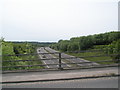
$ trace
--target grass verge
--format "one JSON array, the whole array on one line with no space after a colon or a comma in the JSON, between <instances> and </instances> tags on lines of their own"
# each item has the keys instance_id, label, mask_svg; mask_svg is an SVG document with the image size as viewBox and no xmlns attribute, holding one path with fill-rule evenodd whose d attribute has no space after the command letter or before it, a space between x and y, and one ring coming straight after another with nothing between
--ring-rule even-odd
<instances>
[{"instance_id":1,"label":"grass verge","mask_svg":"<svg viewBox=\"0 0 120 90\"><path fill-rule=\"evenodd\" d=\"M88 60L94 62L100 61L104 61L108 60L112 61L112 58L110 56L106 56L96 57L87 57L90 56L94 56L105 55L105 53L103 52L97 51L95 52L89 52L75 53L68 53L66 54L72 55L78 57L83 57L83 59ZM114 64L114 62L97 62L100 64Z\"/></svg>"}]
</instances>

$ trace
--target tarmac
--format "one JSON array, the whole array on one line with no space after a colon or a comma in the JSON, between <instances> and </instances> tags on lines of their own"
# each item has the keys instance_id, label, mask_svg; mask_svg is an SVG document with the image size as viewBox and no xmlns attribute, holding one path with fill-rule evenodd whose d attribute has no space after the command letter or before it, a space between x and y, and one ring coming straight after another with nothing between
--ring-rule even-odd
<instances>
[{"instance_id":1,"label":"tarmac","mask_svg":"<svg viewBox=\"0 0 120 90\"><path fill-rule=\"evenodd\" d=\"M79 79L92 78L104 77L109 76L119 76L118 69L118 67L110 67L108 68L98 68L86 69L82 70L84 69L74 70L69 70L53 71L48 71L34 72L30 72L14 73L10 73L2 74L2 84L11 83L22 83L25 82L23 83L27 82L25 83L30 82L38 82L43 81L41 82L46 81L52 81L67 80Z\"/></svg>"}]
</instances>

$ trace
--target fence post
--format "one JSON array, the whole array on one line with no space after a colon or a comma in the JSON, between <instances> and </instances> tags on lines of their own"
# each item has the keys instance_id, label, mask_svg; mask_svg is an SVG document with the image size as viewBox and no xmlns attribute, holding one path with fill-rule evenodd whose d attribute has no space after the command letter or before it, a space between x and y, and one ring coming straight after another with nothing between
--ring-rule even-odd
<instances>
[{"instance_id":1,"label":"fence post","mask_svg":"<svg viewBox=\"0 0 120 90\"><path fill-rule=\"evenodd\" d=\"M57 69L63 70L63 68L61 66L61 53L59 53L59 68Z\"/></svg>"}]
</instances>

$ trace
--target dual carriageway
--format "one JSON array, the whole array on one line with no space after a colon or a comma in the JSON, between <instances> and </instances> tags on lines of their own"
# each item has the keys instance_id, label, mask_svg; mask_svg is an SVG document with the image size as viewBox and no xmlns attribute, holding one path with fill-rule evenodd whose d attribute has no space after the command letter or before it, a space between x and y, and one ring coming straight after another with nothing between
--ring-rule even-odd
<instances>
[{"instance_id":1,"label":"dual carriageway","mask_svg":"<svg viewBox=\"0 0 120 90\"><path fill-rule=\"evenodd\" d=\"M48 47L41 47L37 49L37 52L41 60L42 59L50 59L48 60L42 60L42 61L46 66L46 68L59 68L59 59L56 58L59 58L59 54L60 52L57 51ZM64 53L61 53L61 58L62 58L61 61L62 64L61 65L62 68L72 68L70 67L74 68L75 66L75 68L80 67L87 66L85 67L90 66L96 66L100 65L97 63L82 59L83 58L77 58L74 56L69 55ZM49 64L53 64L53 65L51 65ZM56 65L54 65L54 64L58 64ZM69 63L71 64L68 64Z\"/></svg>"}]
</instances>

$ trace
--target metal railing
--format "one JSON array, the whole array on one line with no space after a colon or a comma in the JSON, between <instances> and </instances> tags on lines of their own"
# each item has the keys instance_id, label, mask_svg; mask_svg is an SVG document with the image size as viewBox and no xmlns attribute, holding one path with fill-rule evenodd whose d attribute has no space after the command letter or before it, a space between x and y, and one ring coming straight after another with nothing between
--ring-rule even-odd
<instances>
[{"instance_id":1,"label":"metal railing","mask_svg":"<svg viewBox=\"0 0 120 90\"><path fill-rule=\"evenodd\" d=\"M94 68L109 67L118 67L119 65L119 63L107 64L99 64L97 63L106 62L112 62L117 61L119 62L120 60L119 59L113 60L107 60L91 61L81 60L81 58L99 57L110 56L114 56L117 54L113 54L109 55L108 54L104 55L100 55L86 56L74 57L76 56L72 57L74 56L70 57L62 57L62 54L64 53L59 52L55 52L53 53L44 53L28 54L17 54L17 56L21 56L36 55L46 55L46 54L54 56L52 57L54 58L50 58L46 56L48 58L39 58L32 60L31 59L25 60L6 60L0 61L4 64L5 63L9 63L10 66L2 66L3 72L3 73L7 72L28 71L34 71L49 70L57 70L72 69L79 69ZM14 64L16 65L12 65L12 63L23 62L35 62L37 61L40 62L38 61L42 62L42 64L28 65L20 65L18 64L19 65ZM16 55L3 55L3 57L7 57L14 56ZM89 52L91 51L81 51L79 52L73 52L76 53ZM32 67L32 69L26 68L27 67ZM52 63L53 61L56 62L58 63ZM80 60L84 62L79 62ZM34 68L34 67L38 67L39 68ZM46 62L49 61L49 63ZM55 55L58 54L57 56ZM50 67L45 67L48 66ZM94 52L93 50L92 52ZM50 62L51 60L51 64ZM11 62L11 66L10 64ZM75 61L76 60L78 61ZM76 62L73 62L74 61ZM23 68L25 69L22 69Z\"/></svg>"}]
</instances>

